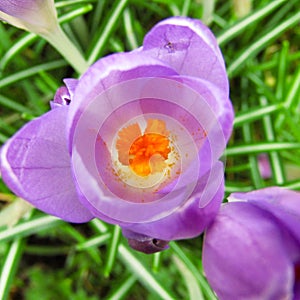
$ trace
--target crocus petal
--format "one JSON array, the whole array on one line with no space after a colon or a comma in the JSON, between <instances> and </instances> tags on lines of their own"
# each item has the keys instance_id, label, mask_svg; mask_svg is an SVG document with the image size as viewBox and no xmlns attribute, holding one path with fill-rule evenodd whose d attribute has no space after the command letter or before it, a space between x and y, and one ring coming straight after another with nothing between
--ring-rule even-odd
<instances>
[{"instance_id":1,"label":"crocus petal","mask_svg":"<svg viewBox=\"0 0 300 300\"><path fill-rule=\"evenodd\" d=\"M13 25L20 28L34 32L38 34L43 34L49 31L57 26L57 15L54 4L54 0L0 0L0 19L4 20Z\"/></svg>"},{"instance_id":2,"label":"crocus petal","mask_svg":"<svg viewBox=\"0 0 300 300\"><path fill-rule=\"evenodd\" d=\"M181 75L186 75L193 76L205 79L217 85L224 94L228 96L229 90L229 86L223 58L215 38L211 32L201 21L180 17L174 17L165 20L159 23L155 26L150 31L144 38L143 49L149 55L162 60L172 67Z\"/></svg>"},{"instance_id":3,"label":"crocus petal","mask_svg":"<svg viewBox=\"0 0 300 300\"><path fill-rule=\"evenodd\" d=\"M70 96L70 100L72 101L74 96L75 90L77 86L79 81L78 79L70 78L65 78L63 81L65 84L68 90Z\"/></svg>"},{"instance_id":4,"label":"crocus petal","mask_svg":"<svg viewBox=\"0 0 300 300\"><path fill-rule=\"evenodd\" d=\"M69 105L71 101L70 98L71 98L68 90L67 87L63 86L56 91L53 101L50 101L50 105L52 109L54 109L62 106Z\"/></svg>"},{"instance_id":5,"label":"crocus petal","mask_svg":"<svg viewBox=\"0 0 300 300\"><path fill-rule=\"evenodd\" d=\"M70 112L68 116L68 125L70 133L70 146L72 143L72 136L80 114L85 107L104 91L110 87L122 82L143 77L160 77L165 76L176 75L178 73L164 63L160 61L145 55L140 52L132 52L130 53L119 53L108 56L98 61L88 69L86 73L81 77L75 91L74 100L70 106Z\"/></svg>"},{"instance_id":6,"label":"crocus petal","mask_svg":"<svg viewBox=\"0 0 300 300\"><path fill-rule=\"evenodd\" d=\"M89 211L79 202L72 176L70 166L70 157L66 148L65 125L66 121L67 107L62 107L51 111L41 117L30 122L26 125L4 145L1 151L1 174L8 187L15 192L18 196L23 198L38 208L48 213L59 217L67 221L74 222L85 222L89 220L93 217Z\"/></svg>"},{"instance_id":7,"label":"crocus petal","mask_svg":"<svg viewBox=\"0 0 300 300\"><path fill-rule=\"evenodd\" d=\"M211 108L212 113L215 115L215 120L219 122L219 127L223 132L224 135L223 140L227 143L231 135L232 131L232 126L234 117L234 113L232 103L227 95L214 84L206 80L200 78L188 76L179 76L177 77L173 76L185 84L189 86L199 93L205 100ZM224 150L224 143L221 142L221 144ZM205 116L201 117L204 118ZM197 103L194 104L197 105Z\"/></svg>"},{"instance_id":8,"label":"crocus petal","mask_svg":"<svg viewBox=\"0 0 300 300\"><path fill-rule=\"evenodd\" d=\"M267 211L276 217L294 236L300 244L300 230L299 232L300 224L300 193L298 192L279 187L271 187L263 189L246 193L234 193L230 195L230 199L234 201L246 201L252 204L257 206L262 209Z\"/></svg>"},{"instance_id":9,"label":"crocus petal","mask_svg":"<svg viewBox=\"0 0 300 300\"><path fill-rule=\"evenodd\" d=\"M69 79L64 79L65 86L60 87L56 92L53 101L50 102L50 105L52 109L59 107L63 105L69 105L73 98L74 92L77 85L78 81L79 80L75 79L67 78Z\"/></svg>"},{"instance_id":10,"label":"crocus petal","mask_svg":"<svg viewBox=\"0 0 300 300\"><path fill-rule=\"evenodd\" d=\"M123 230L135 232L154 238L162 240L169 240L191 238L195 237L202 233L205 229L214 219L219 209L224 196L223 171L223 165L219 161L212 169L210 173L206 175L208 178L200 178L197 188L193 196L187 200L185 204L180 207L170 215L154 222L130 224L121 224ZM201 206L201 203L206 196L210 200L205 206Z\"/></svg>"},{"instance_id":11,"label":"crocus petal","mask_svg":"<svg viewBox=\"0 0 300 300\"><path fill-rule=\"evenodd\" d=\"M294 279L294 267L285 244L295 241L287 239L283 232L274 219L269 213L262 210L249 203L235 202L224 205L221 209L214 222L207 230L205 235L203 253L203 264L206 276L210 284L216 293L220 300L245 299L292 299Z\"/></svg>"}]
</instances>

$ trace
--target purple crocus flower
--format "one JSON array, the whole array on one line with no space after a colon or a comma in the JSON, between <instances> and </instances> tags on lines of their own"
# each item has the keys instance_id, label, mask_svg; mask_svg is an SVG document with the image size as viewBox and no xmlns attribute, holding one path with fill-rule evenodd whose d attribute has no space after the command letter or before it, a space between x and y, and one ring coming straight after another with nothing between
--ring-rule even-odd
<instances>
[{"instance_id":1,"label":"purple crocus flower","mask_svg":"<svg viewBox=\"0 0 300 300\"><path fill-rule=\"evenodd\" d=\"M149 253L165 249L169 240L189 238L199 235L212 220L218 211L224 194L223 165L220 159L232 130L233 112L228 95L228 82L223 59L215 38L208 28L199 21L186 18L175 17L160 22L146 36L142 47L132 52L114 54L101 59L88 69L79 80L65 79L66 86L59 89L51 105L51 111L27 124L3 146L1 157L1 168L3 179L11 190L40 209L70 222L85 222L96 217L110 223L120 225L132 248Z\"/></svg>"},{"instance_id":2,"label":"purple crocus flower","mask_svg":"<svg viewBox=\"0 0 300 300\"><path fill-rule=\"evenodd\" d=\"M206 231L203 252L203 265L208 280L220 300L243 299L288 299L295 300L300 298L300 193L277 187L272 187L247 193L234 193L229 198L230 202L223 205L214 222Z\"/></svg>"}]
</instances>

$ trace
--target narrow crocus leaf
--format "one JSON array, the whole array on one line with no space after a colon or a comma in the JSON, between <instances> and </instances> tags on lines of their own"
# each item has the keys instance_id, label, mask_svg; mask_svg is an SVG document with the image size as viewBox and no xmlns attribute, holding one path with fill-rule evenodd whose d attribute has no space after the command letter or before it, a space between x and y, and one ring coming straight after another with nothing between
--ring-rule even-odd
<instances>
[{"instance_id":1,"label":"narrow crocus leaf","mask_svg":"<svg viewBox=\"0 0 300 300\"><path fill-rule=\"evenodd\" d=\"M193 300L203 300L204 298L197 280L194 275L184 262L181 261L177 256L173 255L172 258L182 277L182 278L186 285L188 292L188 299Z\"/></svg>"}]
</instances>

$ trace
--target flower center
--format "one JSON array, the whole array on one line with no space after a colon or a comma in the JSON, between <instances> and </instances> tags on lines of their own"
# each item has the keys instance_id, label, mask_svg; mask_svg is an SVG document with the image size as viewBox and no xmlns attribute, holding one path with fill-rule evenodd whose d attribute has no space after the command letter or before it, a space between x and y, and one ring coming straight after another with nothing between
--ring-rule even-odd
<instances>
[{"instance_id":1,"label":"flower center","mask_svg":"<svg viewBox=\"0 0 300 300\"><path fill-rule=\"evenodd\" d=\"M193 143L189 140L190 136L188 132L174 119L164 115L150 113L140 115L122 123L122 127L118 127L112 128L108 127L102 132L108 136L108 143L104 143L99 144L99 148L108 149L109 153L99 152L99 156L105 158L107 154L108 161L106 162L105 172L99 174L107 182L107 186L115 191L124 198L128 199L132 202L146 203L158 200L162 198L177 185L178 181L181 177L182 171L189 165L190 153L195 158ZM184 161L182 155L182 154L184 154Z\"/></svg>"},{"instance_id":2,"label":"flower center","mask_svg":"<svg viewBox=\"0 0 300 300\"><path fill-rule=\"evenodd\" d=\"M142 176L147 176L151 173L161 172L165 167L165 160L167 159L170 152L169 142L168 138L160 134L152 133L147 133L137 138L131 146L129 152L129 163L130 167L137 175Z\"/></svg>"},{"instance_id":3,"label":"flower center","mask_svg":"<svg viewBox=\"0 0 300 300\"><path fill-rule=\"evenodd\" d=\"M149 119L144 134L142 134L139 125L135 123L120 130L118 134L118 139L116 143L116 148L118 152L118 161L125 166L129 166L132 171L137 175L143 177L159 172L162 172L166 167L166 161L171 151L170 146L170 142L168 136L168 132L164 121L155 119Z\"/></svg>"}]
</instances>

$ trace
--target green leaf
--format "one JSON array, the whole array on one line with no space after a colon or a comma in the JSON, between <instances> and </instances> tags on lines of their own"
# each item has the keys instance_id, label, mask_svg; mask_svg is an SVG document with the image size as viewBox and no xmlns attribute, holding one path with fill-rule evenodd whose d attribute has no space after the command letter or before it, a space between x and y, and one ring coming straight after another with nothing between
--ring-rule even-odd
<instances>
[{"instance_id":1,"label":"green leaf","mask_svg":"<svg viewBox=\"0 0 300 300\"><path fill-rule=\"evenodd\" d=\"M188 299L193 300L203 300L204 298L202 293L199 287L197 280L189 269L178 257L174 255L172 258L180 273L187 287L189 296Z\"/></svg>"}]
</instances>

